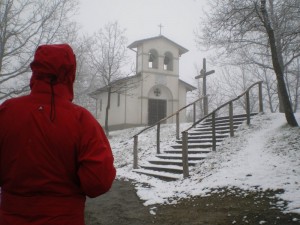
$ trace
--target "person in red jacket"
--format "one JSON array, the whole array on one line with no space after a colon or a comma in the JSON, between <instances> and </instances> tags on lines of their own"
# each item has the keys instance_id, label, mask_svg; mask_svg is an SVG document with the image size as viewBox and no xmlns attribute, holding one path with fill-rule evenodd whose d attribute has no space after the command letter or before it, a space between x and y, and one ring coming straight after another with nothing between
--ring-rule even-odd
<instances>
[{"instance_id":1,"label":"person in red jacket","mask_svg":"<svg viewBox=\"0 0 300 225\"><path fill-rule=\"evenodd\" d=\"M110 145L100 125L86 109L72 103L73 97L73 84L75 79L76 59L71 47L65 43L55 45L42 45L37 48L33 61L30 65L32 70L32 76L30 82L31 91L29 95L11 99L0 105L0 185L1 189L0 220L0 225L84 225L84 208L86 197L95 197L105 193L110 189L117 173L112 162L114 161Z\"/></svg>"}]
</instances>

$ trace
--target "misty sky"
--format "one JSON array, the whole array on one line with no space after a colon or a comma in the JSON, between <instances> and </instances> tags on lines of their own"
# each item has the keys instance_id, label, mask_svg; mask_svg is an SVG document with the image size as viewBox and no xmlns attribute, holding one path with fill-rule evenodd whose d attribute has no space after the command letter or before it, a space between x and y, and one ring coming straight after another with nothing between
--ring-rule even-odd
<instances>
[{"instance_id":1,"label":"misty sky","mask_svg":"<svg viewBox=\"0 0 300 225\"><path fill-rule=\"evenodd\" d=\"M194 33L201 21L200 18L202 15L206 0L119 0L80 0L81 2L79 14L77 18L82 27L83 31L91 34L99 29L109 22L118 21L121 27L127 30L125 34L128 39L128 45L137 40L157 36L160 31L159 24L162 24L162 35L163 35L181 45L190 51L183 55L180 60L180 78L190 83L194 82L194 78L196 74L195 64L202 68L202 59L208 55L206 52L200 52L197 48L195 42L195 37ZM208 70L212 69L209 64ZM133 52L129 54L135 54Z\"/></svg>"}]
</instances>

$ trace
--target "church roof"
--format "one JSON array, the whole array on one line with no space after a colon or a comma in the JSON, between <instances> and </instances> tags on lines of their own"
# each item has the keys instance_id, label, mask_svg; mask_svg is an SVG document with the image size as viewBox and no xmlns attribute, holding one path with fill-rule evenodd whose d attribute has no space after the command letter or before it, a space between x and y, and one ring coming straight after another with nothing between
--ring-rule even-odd
<instances>
[{"instance_id":1,"label":"church roof","mask_svg":"<svg viewBox=\"0 0 300 225\"><path fill-rule=\"evenodd\" d=\"M120 84L123 82L129 81L138 77L142 75L140 74L136 74L138 75L134 75L126 77L120 78L111 82L110 85L113 86ZM104 85L106 86L103 86L89 93L89 96L94 97L98 94L102 93L103 92L107 92L108 90L108 85Z\"/></svg>"},{"instance_id":2,"label":"church roof","mask_svg":"<svg viewBox=\"0 0 300 225\"><path fill-rule=\"evenodd\" d=\"M169 39L162 35L157 36L153 37L140 40L138 40L129 45L129 46L127 47L131 49L136 48L141 44L145 42L157 39L164 39L174 45L179 49L179 54L181 55L187 52L188 52L188 50L180 45Z\"/></svg>"},{"instance_id":3,"label":"church roof","mask_svg":"<svg viewBox=\"0 0 300 225\"><path fill-rule=\"evenodd\" d=\"M192 91L198 89L196 87L180 79L179 78L179 82L180 82L186 87L188 91Z\"/></svg>"},{"instance_id":4,"label":"church roof","mask_svg":"<svg viewBox=\"0 0 300 225\"><path fill-rule=\"evenodd\" d=\"M136 75L135 75L118 79L112 82L111 84L112 86L118 84L119 84L125 81L128 81L135 78L139 77L142 74L138 74ZM107 92L108 90L108 86L104 86L88 94L93 98L95 98L95 96L103 92ZM187 89L188 91L192 91L198 88L196 88L196 87L180 79L179 78L179 82L183 84Z\"/></svg>"}]
</instances>

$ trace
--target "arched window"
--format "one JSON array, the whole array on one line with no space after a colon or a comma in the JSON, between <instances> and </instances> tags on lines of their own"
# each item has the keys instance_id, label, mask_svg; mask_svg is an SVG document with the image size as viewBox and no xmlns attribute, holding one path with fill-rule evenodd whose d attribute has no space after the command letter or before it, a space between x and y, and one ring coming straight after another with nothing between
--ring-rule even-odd
<instances>
[{"instance_id":1,"label":"arched window","mask_svg":"<svg viewBox=\"0 0 300 225\"><path fill-rule=\"evenodd\" d=\"M156 68L157 70L158 66L158 54L156 50L155 49L151 49L148 54L149 54L149 58L148 63L149 68Z\"/></svg>"},{"instance_id":2,"label":"arched window","mask_svg":"<svg viewBox=\"0 0 300 225\"><path fill-rule=\"evenodd\" d=\"M166 52L164 58L164 70L168 70L172 71L173 69L173 56L170 52Z\"/></svg>"}]
</instances>

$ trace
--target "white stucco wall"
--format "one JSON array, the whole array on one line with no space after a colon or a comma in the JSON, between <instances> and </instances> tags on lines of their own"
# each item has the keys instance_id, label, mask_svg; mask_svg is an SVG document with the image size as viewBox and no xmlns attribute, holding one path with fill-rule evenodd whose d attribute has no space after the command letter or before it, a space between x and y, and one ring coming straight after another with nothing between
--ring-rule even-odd
<instances>
[{"instance_id":1,"label":"white stucco wall","mask_svg":"<svg viewBox=\"0 0 300 225\"><path fill-rule=\"evenodd\" d=\"M187 92L186 87L182 84L184 83L179 82L179 106L177 107L181 108L185 106L186 106L186 96ZM186 122L186 110L184 110L180 112L180 122Z\"/></svg>"},{"instance_id":2,"label":"white stucco wall","mask_svg":"<svg viewBox=\"0 0 300 225\"><path fill-rule=\"evenodd\" d=\"M139 97L140 95L140 83L138 83L139 85L134 88L131 89L126 92L126 119L124 122L127 124L140 124L141 118L141 101Z\"/></svg>"}]
</instances>

